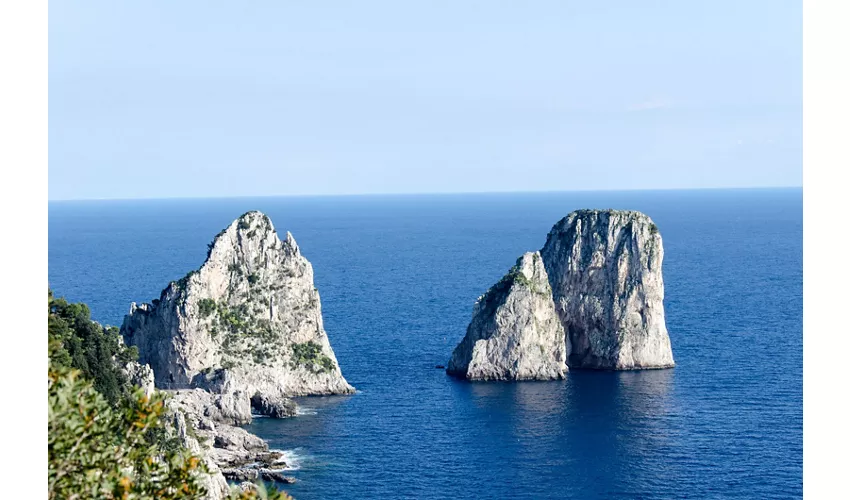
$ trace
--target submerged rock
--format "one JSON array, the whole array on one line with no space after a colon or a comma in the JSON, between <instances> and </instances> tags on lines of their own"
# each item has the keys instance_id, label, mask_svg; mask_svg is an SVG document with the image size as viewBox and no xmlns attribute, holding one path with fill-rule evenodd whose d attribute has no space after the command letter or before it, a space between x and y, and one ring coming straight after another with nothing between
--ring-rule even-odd
<instances>
[{"instance_id":1,"label":"submerged rock","mask_svg":"<svg viewBox=\"0 0 850 500\"><path fill-rule=\"evenodd\" d=\"M566 332L569 349L569 367L619 370L673 367L674 363L669 336L666 328L663 303L664 291L662 272L663 249L661 236L655 224L647 215L634 211L602 210L579 210L568 215L552 227L541 253L549 278L557 311Z\"/></svg>"},{"instance_id":2,"label":"submerged rock","mask_svg":"<svg viewBox=\"0 0 850 500\"><path fill-rule=\"evenodd\" d=\"M506 276L476 302L466 336L453 352L447 371L452 375L473 380L542 380L563 378L567 370L563 328L557 316L546 272L539 252L524 254Z\"/></svg>"},{"instance_id":3,"label":"submerged rock","mask_svg":"<svg viewBox=\"0 0 850 500\"><path fill-rule=\"evenodd\" d=\"M524 254L509 273L477 301L466 335L453 352L447 371L452 375L474 380L562 379L568 368L624 370L673 367L674 363L663 311L662 242L658 229L649 217L639 212L610 210L580 210L571 213L552 227L542 251Z\"/></svg>"},{"instance_id":4,"label":"submerged rock","mask_svg":"<svg viewBox=\"0 0 850 500\"><path fill-rule=\"evenodd\" d=\"M291 233L280 241L269 217L257 211L244 214L217 235L210 245L207 259L199 269L172 283L150 304L132 305L121 329L125 342L138 348L140 361L152 367L157 388L186 389L200 387L216 393L238 395L250 408L250 400L255 396L278 402L276 408L286 407L284 398L299 395L347 394L355 391L343 377L323 326L319 294L313 283L312 265L303 257ZM275 409L270 411L280 415L286 412Z\"/></svg>"}]
</instances>

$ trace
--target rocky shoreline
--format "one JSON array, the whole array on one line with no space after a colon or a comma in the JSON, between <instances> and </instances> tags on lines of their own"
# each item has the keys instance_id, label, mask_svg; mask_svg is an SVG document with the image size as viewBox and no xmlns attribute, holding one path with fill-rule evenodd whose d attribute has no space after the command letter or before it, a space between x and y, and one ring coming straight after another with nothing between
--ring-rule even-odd
<instances>
[{"instance_id":1,"label":"rocky shoreline","mask_svg":"<svg viewBox=\"0 0 850 500\"><path fill-rule=\"evenodd\" d=\"M257 480L282 484L292 484L296 479L285 474L290 468L281 452L270 450L268 444L261 438L241 428L205 415L207 408L199 407L197 397L201 390L192 391L166 391L172 395L167 404L177 436L183 446L204 458L210 475L207 481L208 498L215 499L224 498L229 490L228 480L238 484L248 482L251 486L241 484L242 488L252 487Z\"/></svg>"}]
</instances>

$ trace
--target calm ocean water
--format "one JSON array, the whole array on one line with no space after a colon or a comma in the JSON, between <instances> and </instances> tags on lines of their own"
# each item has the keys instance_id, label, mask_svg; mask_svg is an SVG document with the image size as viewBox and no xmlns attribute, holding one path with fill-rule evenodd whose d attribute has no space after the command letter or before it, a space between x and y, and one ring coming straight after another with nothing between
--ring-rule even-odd
<instances>
[{"instance_id":1,"label":"calm ocean water","mask_svg":"<svg viewBox=\"0 0 850 500\"><path fill-rule=\"evenodd\" d=\"M802 189L451 195L74 202L49 203L49 276L51 288L70 300L88 302L97 321L119 325L131 301L150 301L170 281L201 265L210 239L242 212L259 208L270 216L279 232L291 231L314 268L327 331L345 376L360 391L354 396L301 399L305 415L289 420L258 419L249 427L276 448L292 451L300 467L290 491L297 499L358 498L787 498L802 497ZM498 280L524 251L540 249L552 224L575 208L615 208L643 210L656 221L663 238L667 322L677 366L671 370L619 373L573 371L561 382L469 383L453 380L433 366L446 363L455 344L463 337L475 298Z\"/></svg>"}]
</instances>

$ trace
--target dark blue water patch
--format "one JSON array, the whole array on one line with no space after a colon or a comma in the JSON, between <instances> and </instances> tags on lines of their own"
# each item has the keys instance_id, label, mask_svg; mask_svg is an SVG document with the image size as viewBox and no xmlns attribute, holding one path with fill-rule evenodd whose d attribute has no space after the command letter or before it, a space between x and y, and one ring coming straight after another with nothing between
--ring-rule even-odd
<instances>
[{"instance_id":1,"label":"dark blue water patch","mask_svg":"<svg viewBox=\"0 0 850 500\"><path fill-rule=\"evenodd\" d=\"M96 320L118 325L132 301L150 301L167 283L202 264L207 244L218 231L243 212L259 208L270 215L279 232L291 231L314 268L316 284L321 294L325 326L346 378L360 390L355 396L301 399L307 414L288 420L259 419L250 427L276 448L294 451L300 459L299 483L287 488L299 499L354 497L473 498L503 496L526 498L783 498L802 496L802 190L735 190L179 200L50 203L49 208L49 279L56 293L91 305ZM629 208L649 213L660 229L664 244L665 307L677 368L670 370L635 372L571 372L565 381L540 383L469 383L452 379L433 366L444 363L465 331L475 299L500 278L524 251L540 249L551 226L574 208Z\"/></svg>"}]
</instances>

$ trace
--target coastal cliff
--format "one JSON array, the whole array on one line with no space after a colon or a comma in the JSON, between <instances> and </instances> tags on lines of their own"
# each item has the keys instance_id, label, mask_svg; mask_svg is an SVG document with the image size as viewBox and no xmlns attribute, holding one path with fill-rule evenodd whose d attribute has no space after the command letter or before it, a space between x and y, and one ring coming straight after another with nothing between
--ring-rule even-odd
<instances>
[{"instance_id":1,"label":"coastal cliff","mask_svg":"<svg viewBox=\"0 0 850 500\"><path fill-rule=\"evenodd\" d=\"M217 235L209 246L208 258L199 269L168 285L157 299L148 304L132 304L120 330L126 344L138 347L139 362L149 364L153 370L156 387L164 390L202 388L220 396L218 403L224 419L238 425L250 421L250 410L276 416L294 414L294 405L286 398L304 395L348 394L355 391L343 377L323 326L319 293L314 286L312 267L289 232L281 241L270 219L255 210L242 215Z\"/></svg>"},{"instance_id":2,"label":"coastal cliff","mask_svg":"<svg viewBox=\"0 0 850 500\"><path fill-rule=\"evenodd\" d=\"M578 210L559 220L549 233L544 247L538 252L526 253L506 276L477 301L466 335L453 352L447 371L451 375L472 380L493 380L562 379L567 368L624 370L673 367L674 363L663 310L664 289L661 269L663 250L660 233L650 218L641 212L610 210Z\"/></svg>"}]
</instances>

